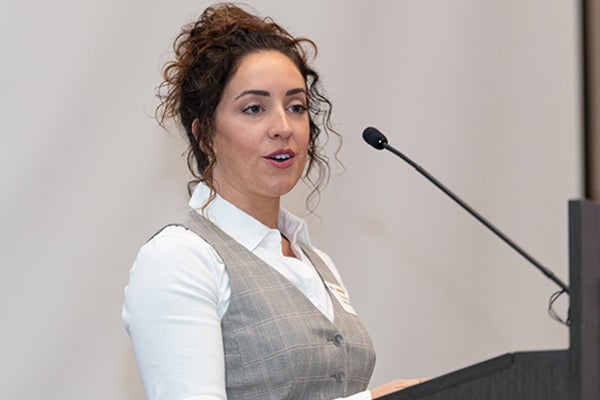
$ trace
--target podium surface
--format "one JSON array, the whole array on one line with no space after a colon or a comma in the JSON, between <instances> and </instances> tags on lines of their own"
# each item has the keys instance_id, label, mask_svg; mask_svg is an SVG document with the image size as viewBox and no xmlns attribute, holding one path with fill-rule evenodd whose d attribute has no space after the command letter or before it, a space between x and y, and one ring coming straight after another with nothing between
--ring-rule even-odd
<instances>
[{"instance_id":1,"label":"podium surface","mask_svg":"<svg viewBox=\"0 0 600 400\"><path fill-rule=\"evenodd\" d=\"M521 352L506 354L460 370L386 396L381 399L388 400L413 400L417 399L438 400L461 400L465 399L496 400L562 400L569 399L568 364L568 350L560 350L559 351Z\"/></svg>"}]
</instances>

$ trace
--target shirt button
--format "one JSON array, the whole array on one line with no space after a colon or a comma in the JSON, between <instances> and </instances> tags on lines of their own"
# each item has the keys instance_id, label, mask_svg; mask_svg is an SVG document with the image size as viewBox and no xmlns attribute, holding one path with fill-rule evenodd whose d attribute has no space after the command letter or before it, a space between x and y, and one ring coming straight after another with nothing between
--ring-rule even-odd
<instances>
[{"instance_id":1,"label":"shirt button","mask_svg":"<svg viewBox=\"0 0 600 400\"><path fill-rule=\"evenodd\" d=\"M344 381L346 376L344 371L339 371L337 372L336 372L334 376L336 381L339 383L343 382Z\"/></svg>"},{"instance_id":2,"label":"shirt button","mask_svg":"<svg viewBox=\"0 0 600 400\"><path fill-rule=\"evenodd\" d=\"M340 347L344 343L343 336L338 332L332 336L330 340L332 341L335 346Z\"/></svg>"}]
</instances>

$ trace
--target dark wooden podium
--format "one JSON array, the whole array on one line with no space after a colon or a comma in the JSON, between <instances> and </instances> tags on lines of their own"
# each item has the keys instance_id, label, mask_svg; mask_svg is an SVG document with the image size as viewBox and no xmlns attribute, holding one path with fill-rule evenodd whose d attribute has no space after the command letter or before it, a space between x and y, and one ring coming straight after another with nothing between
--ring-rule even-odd
<instances>
[{"instance_id":1,"label":"dark wooden podium","mask_svg":"<svg viewBox=\"0 0 600 400\"><path fill-rule=\"evenodd\" d=\"M468 367L386 396L381 399L388 400L571 400L600 400L600 204L585 200L571 200L569 204L570 313L571 317L569 349L563 350L509 353Z\"/></svg>"}]
</instances>

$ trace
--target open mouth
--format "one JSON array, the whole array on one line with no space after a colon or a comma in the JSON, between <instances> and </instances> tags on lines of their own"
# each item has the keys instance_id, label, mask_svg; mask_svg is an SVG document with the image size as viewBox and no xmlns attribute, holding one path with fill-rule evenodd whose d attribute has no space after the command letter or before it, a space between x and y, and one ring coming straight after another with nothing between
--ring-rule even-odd
<instances>
[{"instance_id":1,"label":"open mouth","mask_svg":"<svg viewBox=\"0 0 600 400\"><path fill-rule=\"evenodd\" d=\"M271 159L277 162L283 162L291 158L292 156L289 154L279 154L269 157Z\"/></svg>"},{"instance_id":2,"label":"open mouth","mask_svg":"<svg viewBox=\"0 0 600 400\"><path fill-rule=\"evenodd\" d=\"M285 164L291 162L291 161L296 155L294 151L290 149L286 150L282 149L273 152L265 156L265 158L272 161L277 164Z\"/></svg>"}]
</instances>

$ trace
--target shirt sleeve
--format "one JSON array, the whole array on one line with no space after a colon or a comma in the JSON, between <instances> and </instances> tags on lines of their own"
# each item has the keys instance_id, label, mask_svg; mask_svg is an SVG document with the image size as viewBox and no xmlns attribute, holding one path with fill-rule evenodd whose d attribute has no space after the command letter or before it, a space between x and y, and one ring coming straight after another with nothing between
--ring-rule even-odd
<instances>
[{"instance_id":1,"label":"shirt sleeve","mask_svg":"<svg viewBox=\"0 0 600 400\"><path fill-rule=\"evenodd\" d=\"M222 337L219 312L221 292L226 291L222 286L229 281L222 262L211 247L203 239L181 227L168 227L141 248L130 272L130 279L125 291L125 300L123 308L123 320L132 342L139 371L148 400L181 400L185 399L206 400L226 400Z\"/></svg>"},{"instance_id":2,"label":"shirt sleeve","mask_svg":"<svg viewBox=\"0 0 600 400\"><path fill-rule=\"evenodd\" d=\"M357 393L353 395L343 398L333 399L336 400L372 400L372 398L370 390L365 390L365 391Z\"/></svg>"}]
</instances>

